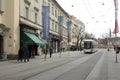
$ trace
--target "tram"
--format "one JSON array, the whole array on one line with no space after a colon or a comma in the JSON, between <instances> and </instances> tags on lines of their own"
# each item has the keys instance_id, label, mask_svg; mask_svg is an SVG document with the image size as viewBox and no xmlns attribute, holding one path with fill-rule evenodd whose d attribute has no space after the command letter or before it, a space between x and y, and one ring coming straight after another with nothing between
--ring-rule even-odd
<instances>
[{"instance_id":1,"label":"tram","mask_svg":"<svg viewBox=\"0 0 120 80\"><path fill-rule=\"evenodd\" d=\"M84 53L92 53L97 51L98 49L98 42L94 40L90 39L84 39L82 45L83 45Z\"/></svg>"}]
</instances>

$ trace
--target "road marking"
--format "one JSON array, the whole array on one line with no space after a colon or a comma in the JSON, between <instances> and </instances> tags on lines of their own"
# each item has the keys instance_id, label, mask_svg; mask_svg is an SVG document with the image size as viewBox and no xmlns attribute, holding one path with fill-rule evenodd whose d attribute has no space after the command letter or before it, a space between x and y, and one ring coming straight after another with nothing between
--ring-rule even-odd
<instances>
[{"instance_id":1,"label":"road marking","mask_svg":"<svg viewBox=\"0 0 120 80\"><path fill-rule=\"evenodd\" d=\"M45 72L37 75L33 77L26 79L27 80L55 80L53 79L60 75L76 67L77 66L78 66L82 63L86 61L98 53L94 53L94 54L89 55L76 60L69 63L61 66L53 69ZM67 67L67 68L66 69L66 67Z\"/></svg>"},{"instance_id":2,"label":"road marking","mask_svg":"<svg viewBox=\"0 0 120 80\"><path fill-rule=\"evenodd\" d=\"M100 71L100 70L102 66L102 64L104 60L105 56L105 52L104 52L101 57L99 61L97 63L93 69L90 73L85 80L99 80L96 78L98 78Z\"/></svg>"}]
</instances>

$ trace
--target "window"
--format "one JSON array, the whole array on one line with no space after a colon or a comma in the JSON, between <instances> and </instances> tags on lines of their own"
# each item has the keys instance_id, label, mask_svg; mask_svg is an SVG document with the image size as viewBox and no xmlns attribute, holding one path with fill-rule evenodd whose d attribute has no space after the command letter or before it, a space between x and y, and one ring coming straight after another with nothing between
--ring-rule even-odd
<instances>
[{"instance_id":1,"label":"window","mask_svg":"<svg viewBox=\"0 0 120 80\"><path fill-rule=\"evenodd\" d=\"M38 19L38 17L39 9L36 7L34 7L34 11L35 13L34 18L35 16L34 20L35 18L35 23L37 23Z\"/></svg>"},{"instance_id":2,"label":"window","mask_svg":"<svg viewBox=\"0 0 120 80\"><path fill-rule=\"evenodd\" d=\"M54 5L52 5L52 15L54 15Z\"/></svg>"},{"instance_id":3,"label":"window","mask_svg":"<svg viewBox=\"0 0 120 80\"><path fill-rule=\"evenodd\" d=\"M58 31L57 26L57 22L55 25L55 31L57 32Z\"/></svg>"},{"instance_id":4,"label":"window","mask_svg":"<svg viewBox=\"0 0 120 80\"><path fill-rule=\"evenodd\" d=\"M0 0L0 14L2 14L3 13L2 8L2 0Z\"/></svg>"},{"instance_id":5,"label":"window","mask_svg":"<svg viewBox=\"0 0 120 80\"><path fill-rule=\"evenodd\" d=\"M43 4L44 4L44 2L46 1L42 0Z\"/></svg>"},{"instance_id":6,"label":"window","mask_svg":"<svg viewBox=\"0 0 120 80\"><path fill-rule=\"evenodd\" d=\"M28 0L24 0L26 5L30 6L31 4L32 3Z\"/></svg>"},{"instance_id":7,"label":"window","mask_svg":"<svg viewBox=\"0 0 120 80\"><path fill-rule=\"evenodd\" d=\"M52 21L52 29L54 32L54 23Z\"/></svg>"},{"instance_id":8,"label":"window","mask_svg":"<svg viewBox=\"0 0 120 80\"><path fill-rule=\"evenodd\" d=\"M36 0L34 1L38 3L38 0Z\"/></svg>"},{"instance_id":9,"label":"window","mask_svg":"<svg viewBox=\"0 0 120 80\"><path fill-rule=\"evenodd\" d=\"M50 1L48 4L49 8L49 13L50 11Z\"/></svg>"},{"instance_id":10,"label":"window","mask_svg":"<svg viewBox=\"0 0 120 80\"><path fill-rule=\"evenodd\" d=\"M37 23L37 19L38 15L39 14L35 13L35 23Z\"/></svg>"},{"instance_id":11,"label":"window","mask_svg":"<svg viewBox=\"0 0 120 80\"><path fill-rule=\"evenodd\" d=\"M57 17L57 9L55 9L55 17Z\"/></svg>"},{"instance_id":12,"label":"window","mask_svg":"<svg viewBox=\"0 0 120 80\"><path fill-rule=\"evenodd\" d=\"M0 11L2 8L2 0L0 0Z\"/></svg>"},{"instance_id":13,"label":"window","mask_svg":"<svg viewBox=\"0 0 120 80\"><path fill-rule=\"evenodd\" d=\"M29 9L30 8L26 7L26 18L29 18Z\"/></svg>"}]
</instances>

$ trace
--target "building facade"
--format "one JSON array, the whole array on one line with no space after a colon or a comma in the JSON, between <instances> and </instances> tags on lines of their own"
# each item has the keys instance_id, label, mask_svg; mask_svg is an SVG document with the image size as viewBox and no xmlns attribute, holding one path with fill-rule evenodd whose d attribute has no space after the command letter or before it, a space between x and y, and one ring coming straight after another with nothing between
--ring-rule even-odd
<instances>
[{"instance_id":1,"label":"building facade","mask_svg":"<svg viewBox=\"0 0 120 80\"><path fill-rule=\"evenodd\" d=\"M56 0L42 0L44 1L44 5L49 6L50 10L49 14L50 12L50 22L49 29L50 43L49 41L50 44L48 45L53 47L53 52L59 52L60 48L62 48L62 50L67 50L67 46L68 40L67 42L68 38L68 28L67 23L70 18L69 14L65 11L64 10L57 2Z\"/></svg>"},{"instance_id":2,"label":"building facade","mask_svg":"<svg viewBox=\"0 0 120 80\"><path fill-rule=\"evenodd\" d=\"M60 49L66 51L68 46L68 42L70 42L72 37L71 32L72 22L74 23L70 15L58 4L56 0L0 0L0 59L5 58L7 58L11 59L16 58L19 48L24 47L22 48L27 47L30 53L33 47L35 50L36 55L41 53L41 48L47 44L47 47L51 47L53 48L53 52L59 52Z\"/></svg>"},{"instance_id":3,"label":"building facade","mask_svg":"<svg viewBox=\"0 0 120 80\"><path fill-rule=\"evenodd\" d=\"M85 28L85 27L84 23L75 17L73 16L71 16L72 23L71 26L71 40L70 44L73 46L76 46L77 42L77 38L79 34L79 36L84 36ZM80 33L81 33L81 34L80 35Z\"/></svg>"},{"instance_id":4,"label":"building facade","mask_svg":"<svg viewBox=\"0 0 120 80\"><path fill-rule=\"evenodd\" d=\"M6 54L9 56L11 56L15 54L16 54L17 50L18 52L19 44L19 28L18 30L19 26L19 2L16 0L0 0L0 58L3 59L1 58L6 58Z\"/></svg>"}]
</instances>

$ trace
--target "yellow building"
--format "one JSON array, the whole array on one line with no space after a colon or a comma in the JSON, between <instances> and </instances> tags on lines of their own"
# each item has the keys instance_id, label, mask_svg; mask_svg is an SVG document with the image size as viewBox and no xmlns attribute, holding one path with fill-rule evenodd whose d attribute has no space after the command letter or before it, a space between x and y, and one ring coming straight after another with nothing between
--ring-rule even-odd
<instances>
[{"instance_id":1,"label":"yellow building","mask_svg":"<svg viewBox=\"0 0 120 80\"><path fill-rule=\"evenodd\" d=\"M15 0L0 0L0 58L6 58L6 54L9 56L16 54L17 50L18 52L19 44L19 1Z\"/></svg>"},{"instance_id":2,"label":"yellow building","mask_svg":"<svg viewBox=\"0 0 120 80\"><path fill-rule=\"evenodd\" d=\"M59 52L60 48L67 50L68 38L68 30L71 30L69 29L68 28L68 22L72 19L70 15L58 4L56 0L0 0L0 59L14 59L18 55L18 51L20 47L28 47L29 53L33 52L31 51L34 47L36 55L41 52L41 46L45 45L45 44L42 39L46 40L46 38L44 38L44 34L49 35L49 46L53 47L53 52ZM47 24L47 31L46 29L44 24ZM47 13L45 13L49 15L44 15L44 12L47 11ZM49 20L47 23L47 21L44 17L48 19ZM44 7L46 7L45 9L49 9L44 11ZM47 33L43 33L45 29Z\"/></svg>"},{"instance_id":3,"label":"yellow building","mask_svg":"<svg viewBox=\"0 0 120 80\"><path fill-rule=\"evenodd\" d=\"M20 17L19 15L20 20L19 25L20 23L19 27L20 25L20 45L21 49L23 47L27 47L31 58L32 52L33 47L35 49L35 53L37 56L39 52L40 55L41 50L40 50L41 48L39 47L44 45L44 42L42 40L43 29L42 22L42 7L43 3L42 0L19 0L20 2Z\"/></svg>"},{"instance_id":4,"label":"yellow building","mask_svg":"<svg viewBox=\"0 0 120 80\"><path fill-rule=\"evenodd\" d=\"M41 9L42 4L41 0L0 0L0 58L2 59L7 57L8 59L12 59L16 58L16 57L18 53L19 47L20 49L21 44L25 44L28 42L24 40L22 40L23 33L25 34L26 32L26 36L31 40L31 43L35 42L30 39L30 36L32 36L39 41L41 40L38 40L38 36L39 38L42 32L42 20L41 16L42 17L41 11L42 7ZM37 53L37 48L36 51ZM27 35L28 33L28 37ZM28 47L27 45L26 47ZM22 43L23 42L25 43ZM39 45L39 42L38 43Z\"/></svg>"}]
</instances>

